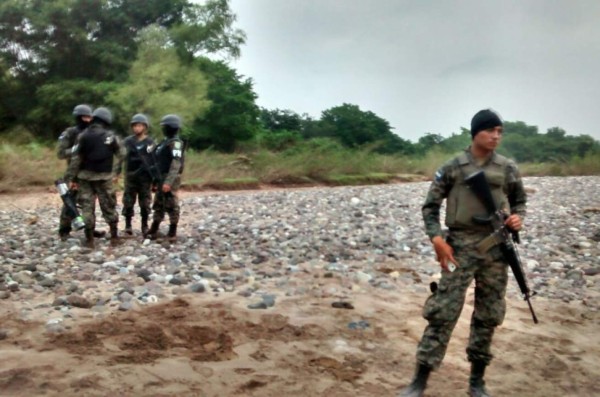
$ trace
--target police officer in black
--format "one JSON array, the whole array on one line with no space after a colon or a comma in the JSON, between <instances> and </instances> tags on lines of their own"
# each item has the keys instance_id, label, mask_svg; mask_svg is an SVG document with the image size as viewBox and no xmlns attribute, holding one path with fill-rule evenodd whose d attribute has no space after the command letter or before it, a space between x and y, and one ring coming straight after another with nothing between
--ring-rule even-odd
<instances>
[{"instance_id":1,"label":"police officer in black","mask_svg":"<svg viewBox=\"0 0 600 397\"><path fill-rule=\"evenodd\" d=\"M125 153L120 139L110 128L112 121L112 114L108 109L101 107L93 112L92 124L82 133L78 136L77 143L73 152L74 156L68 168L65 179L71 182L71 187L79 189L80 199L85 226L86 245L90 248L94 248L93 233L95 225L95 202L97 197L104 218L110 229L112 245L116 244L118 240L117 228L118 220L118 214L116 210L116 195L113 184L117 181Z\"/></svg>"},{"instance_id":2,"label":"police officer in black","mask_svg":"<svg viewBox=\"0 0 600 397\"><path fill-rule=\"evenodd\" d=\"M148 230L148 219L152 202L152 194L151 190L152 184L151 168L152 160L150 156L150 150L152 150L154 142L152 138L148 136L148 129L150 125L147 115L141 114L135 114L131 119L130 123L132 134L125 139L123 143L126 150L125 164L126 170L124 183L123 204L122 214L125 218L125 233L129 235L133 235L132 226L132 219L134 215L134 206L137 198L140 209L141 223L141 231L144 236Z\"/></svg>"},{"instance_id":3,"label":"police officer in black","mask_svg":"<svg viewBox=\"0 0 600 397\"><path fill-rule=\"evenodd\" d=\"M151 239L156 239L160 224L164 218L166 212L169 216L170 222L168 236L171 241L176 239L180 210L178 201L177 192L181 183L181 175L183 168L184 145L182 140L178 134L182 125L180 117L173 114L168 114L162 118L160 123L165 137L156 147L152 153L156 163L159 173L159 179L156 183L156 192L153 204L153 222L146 236Z\"/></svg>"}]
</instances>

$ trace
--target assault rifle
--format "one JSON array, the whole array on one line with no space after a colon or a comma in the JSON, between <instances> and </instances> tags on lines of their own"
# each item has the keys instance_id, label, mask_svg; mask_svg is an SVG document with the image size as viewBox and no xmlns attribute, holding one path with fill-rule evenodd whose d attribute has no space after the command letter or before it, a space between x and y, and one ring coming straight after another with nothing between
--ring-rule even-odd
<instances>
[{"instance_id":1,"label":"assault rifle","mask_svg":"<svg viewBox=\"0 0 600 397\"><path fill-rule=\"evenodd\" d=\"M73 198L72 194L67 185L63 179L58 179L55 181L55 185L66 208L70 215L73 219L71 223L72 229L77 231L82 229L85 227L85 223L77 208L76 204Z\"/></svg>"},{"instance_id":2,"label":"assault rifle","mask_svg":"<svg viewBox=\"0 0 600 397\"><path fill-rule=\"evenodd\" d=\"M486 218L474 217L473 219L475 223L492 225L494 232L478 244L478 250L483 253L486 252L495 245L499 245L504 258L508 263L513 273L522 294L529 307L534 323L539 323L529 298L535 295L529 288L519 255L515 244L520 242L518 232L508 229L504 223L508 216L506 213L498 209L495 202L485 175L483 171L478 171L465 178L465 182L485 207L487 214Z\"/></svg>"},{"instance_id":3,"label":"assault rifle","mask_svg":"<svg viewBox=\"0 0 600 397\"><path fill-rule=\"evenodd\" d=\"M147 153L152 157L150 162L146 155L146 153L142 153L134 142L128 141L129 150L135 152L141 160L143 169L148 173L152 180L153 184L157 184L161 183L161 176L159 171L157 167L157 162L155 158L153 151L152 153L153 148L146 147Z\"/></svg>"},{"instance_id":4,"label":"assault rifle","mask_svg":"<svg viewBox=\"0 0 600 397\"><path fill-rule=\"evenodd\" d=\"M166 204L165 199L171 195L171 192L165 193L162 192L163 177L158 167L158 161L156 157L154 143L151 148L147 149L150 159L138 150L137 145L133 144L132 149L136 151L142 163L143 168L147 171L150 176L152 180L152 184L156 187L156 194L161 194L162 199L160 204L164 208Z\"/></svg>"}]
</instances>

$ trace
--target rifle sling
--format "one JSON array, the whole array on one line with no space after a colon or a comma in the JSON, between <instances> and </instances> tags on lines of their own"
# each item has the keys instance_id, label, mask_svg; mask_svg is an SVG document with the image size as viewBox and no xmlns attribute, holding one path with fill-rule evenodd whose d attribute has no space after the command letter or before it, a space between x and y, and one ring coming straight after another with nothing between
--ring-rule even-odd
<instances>
[{"instance_id":1,"label":"rifle sling","mask_svg":"<svg viewBox=\"0 0 600 397\"><path fill-rule=\"evenodd\" d=\"M501 231L496 231L490 235L479 242L476 247L479 252L483 254L487 252L492 248L500 243L504 242L504 238Z\"/></svg>"}]
</instances>

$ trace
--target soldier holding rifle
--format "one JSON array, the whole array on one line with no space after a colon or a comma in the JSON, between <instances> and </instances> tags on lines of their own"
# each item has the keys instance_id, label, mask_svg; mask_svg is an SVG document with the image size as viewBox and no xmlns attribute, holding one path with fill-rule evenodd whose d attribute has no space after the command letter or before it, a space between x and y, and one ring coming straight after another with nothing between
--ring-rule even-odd
<instances>
[{"instance_id":1,"label":"soldier holding rifle","mask_svg":"<svg viewBox=\"0 0 600 397\"><path fill-rule=\"evenodd\" d=\"M506 214L502 225L515 232L521 229L526 207L526 196L518 169L514 162L494 152L502 139L503 123L499 115L491 109L485 109L476 113L471 122L472 143L464 152L446 163L437 171L422 209L426 232L432 243L443 273L439 285L431 283L432 294L424 304L423 315L428 323L417 349L417 369L412 382L400 392L400 396L413 397L422 396L431 371L439 367L445 354L450 337L462 310L469 285L475 278L475 301L471 321L469 341L466 351L471 367L469 382L469 396L483 397L491 394L485 389L484 373L493 356L490 348L495 328L503 322L506 307L505 296L508 277L507 262L500 244L487 244L486 250L482 250L480 245L494 230L491 222L485 222L486 206L471 190L465 179L478 171L484 172L495 206ZM446 199L446 212L445 223L449 230L445 239L440 224L440 207Z\"/></svg>"},{"instance_id":2,"label":"soldier holding rifle","mask_svg":"<svg viewBox=\"0 0 600 397\"><path fill-rule=\"evenodd\" d=\"M126 170L124 183L123 204L122 214L125 218L125 233L129 235L133 235L132 224L132 219L134 215L134 206L137 198L140 210L142 235L146 234L148 230L148 219L150 212L152 201L152 195L151 191L152 183L152 172L149 167L151 163L150 152L153 148L154 142L152 138L148 136L148 131L150 124L148 117L146 115L137 113L133 116L130 123L132 134L124 140L123 144L126 150L125 165Z\"/></svg>"},{"instance_id":3,"label":"soldier holding rifle","mask_svg":"<svg viewBox=\"0 0 600 397\"><path fill-rule=\"evenodd\" d=\"M180 117L174 114L167 114L161 119L160 124L165 137L151 152L155 166L155 175L156 192L152 208L153 212L153 222L145 237L152 239L157 239L160 224L167 213L169 218L169 229L167 234L168 240L175 241L177 236L177 229L180 213L180 208L177 193L181 183L181 173L183 172L184 156L184 144L179 135L182 124Z\"/></svg>"},{"instance_id":4,"label":"soldier holding rifle","mask_svg":"<svg viewBox=\"0 0 600 397\"><path fill-rule=\"evenodd\" d=\"M92 120L92 108L88 105L82 104L75 106L72 113L75 118L76 124L68 128L62 132L59 138L57 146L57 158L67 160L67 167L71 161L71 157L73 153L77 138L90 124ZM77 209L74 205L68 205L64 204L62 208L60 216L59 233L60 239L64 241L68 238L72 229L72 222L78 216ZM74 204L78 202L77 190L73 190L68 192L70 199ZM93 230L94 237L103 237L105 233Z\"/></svg>"},{"instance_id":5,"label":"soldier holding rifle","mask_svg":"<svg viewBox=\"0 0 600 397\"><path fill-rule=\"evenodd\" d=\"M115 246L118 242L118 214L116 210L116 197L114 186L121 172L121 166L125 154L120 139L110 127L113 120L112 114L109 109L100 106L92 114L93 118L90 126L85 131L78 135L77 142L73 150L73 156L64 178L71 183L71 188L78 188L81 202L83 217L85 221L85 246L94 249L93 231L95 227L95 203L98 198L103 217L110 228L111 244Z\"/></svg>"}]
</instances>

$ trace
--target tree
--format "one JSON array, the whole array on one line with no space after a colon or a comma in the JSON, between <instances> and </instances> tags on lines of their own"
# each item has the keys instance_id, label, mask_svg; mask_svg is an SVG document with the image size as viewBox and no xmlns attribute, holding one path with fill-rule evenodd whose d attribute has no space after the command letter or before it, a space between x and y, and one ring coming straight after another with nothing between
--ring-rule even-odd
<instances>
[{"instance_id":1,"label":"tree","mask_svg":"<svg viewBox=\"0 0 600 397\"><path fill-rule=\"evenodd\" d=\"M412 144L392 133L389 122L370 111L363 111L356 105L344 103L343 105L339 106L323 111L320 121L319 132L320 136L331 137L339 140L345 147L356 148L366 145L374 145L376 152L389 154L394 153L412 153L414 149Z\"/></svg>"},{"instance_id":2,"label":"tree","mask_svg":"<svg viewBox=\"0 0 600 397\"><path fill-rule=\"evenodd\" d=\"M327 136L339 139L342 144L348 147L358 147L369 143L373 143L384 138L391 133L391 128L388 122L369 111L363 111L356 105L344 103L343 105L331 108L322 112L321 119L321 125L323 133Z\"/></svg>"},{"instance_id":3,"label":"tree","mask_svg":"<svg viewBox=\"0 0 600 397\"><path fill-rule=\"evenodd\" d=\"M565 138L567 132L563 129L558 127L554 127L548 129L546 134L548 138L561 139Z\"/></svg>"},{"instance_id":4,"label":"tree","mask_svg":"<svg viewBox=\"0 0 600 397\"><path fill-rule=\"evenodd\" d=\"M415 147L415 151L420 154L424 154L430 150L436 147L440 147L440 144L445 140L441 135L437 134L430 133L426 133L424 136L420 137Z\"/></svg>"},{"instance_id":5,"label":"tree","mask_svg":"<svg viewBox=\"0 0 600 397\"><path fill-rule=\"evenodd\" d=\"M231 152L235 150L237 142L251 140L259 130L259 109L255 103L256 95L253 90L252 80L242 76L222 61L214 61L207 58L198 58L195 65L208 77L209 83L207 96L211 103L211 107L204 116L195 120L194 128L189 137L191 146L198 149L213 147L218 150Z\"/></svg>"},{"instance_id":6,"label":"tree","mask_svg":"<svg viewBox=\"0 0 600 397\"><path fill-rule=\"evenodd\" d=\"M135 113L144 113L155 119L167 113L174 113L180 116L184 122L190 125L198 117L202 116L209 108L211 102L207 99L208 81L198 67L182 64L174 49L167 46L169 38L165 30L155 24L141 31L139 37L140 45L137 58L132 65L129 74L129 80L113 92L109 97L110 102L121 111L120 121L123 126L128 125L129 118Z\"/></svg>"},{"instance_id":7,"label":"tree","mask_svg":"<svg viewBox=\"0 0 600 397\"><path fill-rule=\"evenodd\" d=\"M245 42L246 37L243 31L232 26L238 17L229 9L229 0L209 0L201 4L196 4L185 8L183 19L174 25L170 31L171 37L174 42L180 56L184 59L191 61L199 56L205 56L209 54L222 54L228 58L238 58L240 54L240 48Z\"/></svg>"},{"instance_id":8,"label":"tree","mask_svg":"<svg viewBox=\"0 0 600 397\"><path fill-rule=\"evenodd\" d=\"M137 58L139 32L151 25L156 25L168 32L169 38L166 46L174 48L179 56L186 55L184 62L189 65L199 53L238 56L245 37L242 32L232 27L236 15L230 12L228 0L208 0L200 4L187 0L4 0L0 5L0 71L2 75L0 86L4 96L9 95L10 100L0 100L0 131L5 130L13 124L23 124L39 137L52 137L65 127L61 114L69 115L74 105L85 102L95 105L106 103L96 95L108 87L107 82L117 85L127 81L131 65ZM58 86L70 91L55 97L46 94L57 91ZM80 92L80 86L90 86L89 92ZM92 87L104 83L101 90Z\"/></svg>"},{"instance_id":9,"label":"tree","mask_svg":"<svg viewBox=\"0 0 600 397\"><path fill-rule=\"evenodd\" d=\"M520 121L513 122L505 121L503 126L504 134L507 135L518 134L524 136L534 136L538 135L538 126L532 126L528 125L524 122Z\"/></svg>"},{"instance_id":10,"label":"tree","mask_svg":"<svg viewBox=\"0 0 600 397\"><path fill-rule=\"evenodd\" d=\"M261 107L260 114L260 120L263 128L271 132L283 130L300 132L302 128L302 120L300 115L290 110L282 110L278 109L270 110Z\"/></svg>"}]
</instances>

